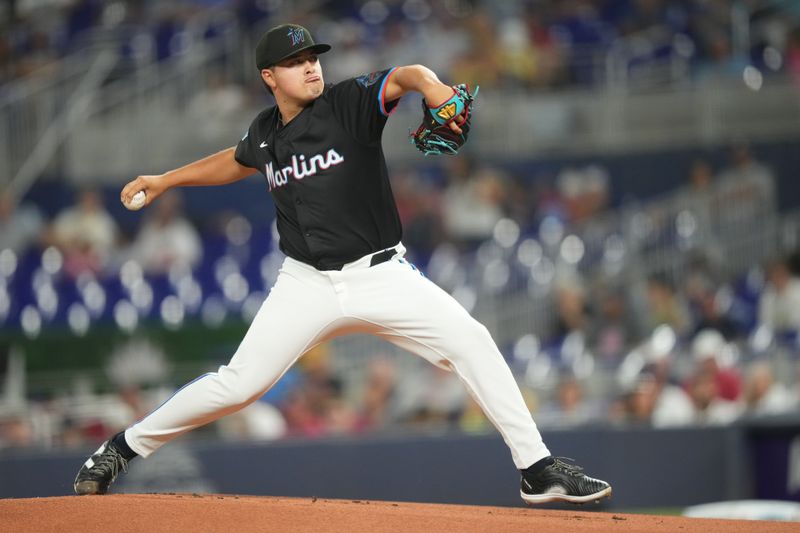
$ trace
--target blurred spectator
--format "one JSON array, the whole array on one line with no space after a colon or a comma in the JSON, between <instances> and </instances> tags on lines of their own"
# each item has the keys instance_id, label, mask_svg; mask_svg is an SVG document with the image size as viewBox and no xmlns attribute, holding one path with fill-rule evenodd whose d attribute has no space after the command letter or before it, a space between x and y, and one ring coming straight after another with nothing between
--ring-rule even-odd
<instances>
[{"instance_id":1,"label":"blurred spectator","mask_svg":"<svg viewBox=\"0 0 800 533\"><path fill-rule=\"evenodd\" d=\"M453 373L437 366L425 367L426 371L415 375L415 379L402 382L399 401L399 413L403 420L413 425L425 427L433 425L452 424L458 422L467 402L467 396L465 388Z\"/></svg>"},{"instance_id":2,"label":"blurred spectator","mask_svg":"<svg viewBox=\"0 0 800 533\"><path fill-rule=\"evenodd\" d=\"M65 448L75 448L83 446L86 444L83 433L77 422L69 416L63 416L60 427L58 431L58 437L55 442L56 445Z\"/></svg>"},{"instance_id":3,"label":"blurred spectator","mask_svg":"<svg viewBox=\"0 0 800 533\"><path fill-rule=\"evenodd\" d=\"M305 378L299 387L288 394L281 407L286 420L288 433L293 435L314 436L352 432L356 425L356 413L344 402L342 380L333 373L331 365L329 344L321 344L304 355L300 362L301 367L305 372Z\"/></svg>"},{"instance_id":4,"label":"blurred spectator","mask_svg":"<svg viewBox=\"0 0 800 533\"><path fill-rule=\"evenodd\" d=\"M163 346L155 342L147 336L141 336L137 335L117 344L109 353L105 365L105 373L120 392L127 391L122 398L129 398L126 402L133 406L141 401L140 392L142 386L167 382L171 369L171 364ZM135 412L142 408L147 413L152 406L134 408Z\"/></svg>"},{"instance_id":5,"label":"blurred spectator","mask_svg":"<svg viewBox=\"0 0 800 533\"><path fill-rule=\"evenodd\" d=\"M776 382L773 370L769 363L763 361L759 361L750 365L746 374L746 382L744 394L744 400L746 412L753 415L771 415L789 412L795 409L798 401L782 383Z\"/></svg>"},{"instance_id":6,"label":"blurred spectator","mask_svg":"<svg viewBox=\"0 0 800 533\"><path fill-rule=\"evenodd\" d=\"M549 11L547 7L537 9L532 3L528 8L526 20L531 47L532 70L530 74L530 85L549 87L562 84L566 75L563 53L556 36L557 32L552 26L548 24Z\"/></svg>"},{"instance_id":7,"label":"blurred spectator","mask_svg":"<svg viewBox=\"0 0 800 533\"><path fill-rule=\"evenodd\" d=\"M706 372L714 379L716 393L721 400L732 402L738 400L742 390L741 377L737 369L729 366L725 361L725 351L728 347L724 337L716 330L707 329L702 331L695 336L692 345L692 355L695 362L696 372Z\"/></svg>"},{"instance_id":8,"label":"blurred spectator","mask_svg":"<svg viewBox=\"0 0 800 533\"><path fill-rule=\"evenodd\" d=\"M768 328L772 331L779 333L797 333L800 329L800 280L791 271L787 260L779 259L770 263L767 267L767 285L761 295L758 306L758 314L759 324Z\"/></svg>"},{"instance_id":9,"label":"blurred spectator","mask_svg":"<svg viewBox=\"0 0 800 533\"><path fill-rule=\"evenodd\" d=\"M559 381L554 400L546 404L535 415L536 422L543 427L574 427L598 420L601 410L597 402L591 402L586 399L583 384L573 375L565 373Z\"/></svg>"},{"instance_id":10,"label":"blurred spectator","mask_svg":"<svg viewBox=\"0 0 800 533\"><path fill-rule=\"evenodd\" d=\"M762 201L769 201L773 199L774 193L774 176L770 169L755 158L748 143L741 141L731 146L729 157L729 166L722 170L719 176L720 185L734 187L743 187L741 194L751 195L757 193L762 197Z\"/></svg>"},{"instance_id":11,"label":"blurred spectator","mask_svg":"<svg viewBox=\"0 0 800 533\"><path fill-rule=\"evenodd\" d=\"M502 19L498 24L499 41L497 49L497 63L501 66L504 85L508 87L530 87L536 79L538 58L532 45L527 27L523 19L515 17Z\"/></svg>"},{"instance_id":12,"label":"blurred spectator","mask_svg":"<svg viewBox=\"0 0 800 533\"><path fill-rule=\"evenodd\" d=\"M337 26L337 55L335 60L326 61L325 57L319 58L323 63L326 81L335 83L361 74L370 72L376 68L374 51L363 44L368 30L354 19L347 19L339 22Z\"/></svg>"},{"instance_id":13,"label":"blurred spectator","mask_svg":"<svg viewBox=\"0 0 800 533\"><path fill-rule=\"evenodd\" d=\"M587 296L581 280L577 273L569 275L562 274L556 284L555 291L556 324L554 334L556 339L562 339L572 332L578 332L587 333L590 325L587 302Z\"/></svg>"},{"instance_id":14,"label":"blurred spectator","mask_svg":"<svg viewBox=\"0 0 800 533\"><path fill-rule=\"evenodd\" d=\"M202 121L203 127L194 132L204 140L217 141L224 137L228 130L226 124L238 111L242 110L246 103L246 94L242 86L232 83L224 70L220 69L209 73L206 82L206 87L195 95L190 102L188 108L189 114Z\"/></svg>"},{"instance_id":15,"label":"blurred spectator","mask_svg":"<svg viewBox=\"0 0 800 533\"><path fill-rule=\"evenodd\" d=\"M422 179L418 173L410 169L402 169L394 173L391 179L392 187L403 229L403 241L410 250L428 256L444 239L444 232L441 211L441 193L434 188L432 184Z\"/></svg>"},{"instance_id":16,"label":"blurred spectator","mask_svg":"<svg viewBox=\"0 0 800 533\"><path fill-rule=\"evenodd\" d=\"M534 189L530 186L529 179L523 175L517 174L510 176L506 184L506 191L505 200L502 209L507 216L518 224L523 234L534 230L537 215L535 207L537 198L534 195Z\"/></svg>"},{"instance_id":17,"label":"blurred spectator","mask_svg":"<svg viewBox=\"0 0 800 533\"><path fill-rule=\"evenodd\" d=\"M236 413L218 420L220 433L223 438L235 440L249 440L266 441L278 439L284 436L287 430L287 424L279 410L269 403L262 400L257 400Z\"/></svg>"},{"instance_id":18,"label":"blurred spectator","mask_svg":"<svg viewBox=\"0 0 800 533\"><path fill-rule=\"evenodd\" d=\"M281 405L281 410L287 425L287 436L314 437L319 437L325 435L325 424L324 419L319 412L315 411L309 400L309 394L304 388L297 388L288 393Z\"/></svg>"},{"instance_id":19,"label":"blurred spectator","mask_svg":"<svg viewBox=\"0 0 800 533\"><path fill-rule=\"evenodd\" d=\"M459 420L459 426L461 430L467 433L484 433L492 430L493 427L481 408L474 398L470 397ZM537 420L538 423L538 415Z\"/></svg>"},{"instance_id":20,"label":"blurred spectator","mask_svg":"<svg viewBox=\"0 0 800 533\"><path fill-rule=\"evenodd\" d=\"M645 373L640 375L636 381L623 391L620 397L612 404L609 414L609 421L618 424L640 426L650 426L652 422L652 417L658 396L658 390L655 380L652 375Z\"/></svg>"},{"instance_id":21,"label":"blurred spectator","mask_svg":"<svg viewBox=\"0 0 800 533\"><path fill-rule=\"evenodd\" d=\"M286 373L262 396L261 400L269 402L277 406L281 406L291 392L301 385L302 379L302 369L296 365L286 371Z\"/></svg>"},{"instance_id":22,"label":"blurred spectator","mask_svg":"<svg viewBox=\"0 0 800 533\"><path fill-rule=\"evenodd\" d=\"M703 193L707 192L711 189L713 182L713 170L711 164L706 160L702 158L698 158L693 161L689 173L689 185L693 193Z\"/></svg>"},{"instance_id":23,"label":"blurred spectator","mask_svg":"<svg viewBox=\"0 0 800 533\"><path fill-rule=\"evenodd\" d=\"M775 191L775 178L770 169L756 159L747 143L740 142L733 145L730 150L730 165L721 171L717 182L715 199L718 204L718 223L721 228L727 228L731 231L740 231L741 226L756 223L766 224L774 216L776 204Z\"/></svg>"},{"instance_id":24,"label":"blurred spectator","mask_svg":"<svg viewBox=\"0 0 800 533\"><path fill-rule=\"evenodd\" d=\"M716 237L714 224L715 218L715 184L712 166L705 158L698 158L691 162L688 178L688 186L682 189L678 204L685 208L687 213L694 218L693 232L682 235L686 243L709 254L718 254L718 241Z\"/></svg>"},{"instance_id":25,"label":"blurred spectator","mask_svg":"<svg viewBox=\"0 0 800 533\"><path fill-rule=\"evenodd\" d=\"M570 222L578 222L583 221L605 209L608 202L609 194L608 176L606 171L598 165L591 165L581 169L567 168L560 173L557 179L557 186L561 196L564 200Z\"/></svg>"},{"instance_id":26,"label":"blurred spectator","mask_svg":"<svg viewBox=\"0 0 800 533\"><path fill-rule=\"evenodd\" d=\"M77 205L66 209L57 216L48 231L46 241L59 247L64 255L64 271L75 279L83 272L100 273L107 264L116 248L118 236L117 225L104 207L99 193L91 188L81 191Z\"/></svg>"},{"instance_id":27,"label":"blurred spectator","mask_svg":"<svg viewBox=\"0 0 800 533\"><path fill-rule=\"evenodd\" d=\"M394 421L394 406L396 386L396 369L391 359L384 357L379 357L371 360L368 365L366 382L363 391L359 414L354 427L359 431L378 430L384 428Z\"/></svg>"},{"instance_id":28,"label":"blurred spectator","mask_svg":"<svg viewBox=\"0 0 800 533\"><path fill-rule=\"evenodd\" d=\"M51 33L28 22L23 21L14 30L10 39L11 57L10 72L13 77L19 77L42 73L42 69L46 69L50 73L56 72L57 64L57 55Z\"/></svg>"},{"instance_id":29,"label":"blurred spectator","mask_svg":"<svg viewBox=\"0 0 800 533\"><path fill-rule=\"evenodd\" d=\"M700 366L689 381L688 391L695 408L695 423L703 425L723 425L731 423L739 417L741 410L738 404L724 399L720 397L716 378L714 373L707 368Z\"/></svg>"},{"instance_id":30,"label":"blurred spectator","mask_svg":"<svg viewBox=\"0 0 800 533\"><path fill-rule=\"evenodd\" d=\"M686 290L687 296L693 315L693 321L692 336L704 330L712 329L718 331L727 339L735 338L739 332L737 324L722 312L721 305L722 299L706 277L698 274L690 277Z\"/></svg>"},{"instance_id":31,"label":"blurred spectator","mask_svg":"<svg viewBox=\"0 0 800 533\"><path fill-rule=\"evenodd\" d=\"M657 387L655 404L652 413L652 425L656 428L664 428L690 425L694 420L694 408L691 399L683 389L669 382L660 385L656 382Z\"/></svg>"},{"instance_id":32,"label":"blurred spectator","mask_svg":"<svg viewBox=\"0 0 800 533\"><path fill-rule=\"evenodd\" d=\"M485 88L497 86L502 80L502 70L503 64L498 61L500 57L498 50L499 39L492 18L485 12L477 11L465 20L469 36L468 48L452 59L450 71L450 77L473 85L478 84Z\"/></svg>"},{"instance_id":33,"label":"blurred spectator","mask_svg":"<svg viewBox=\"0 0 800 533\"><path fill-rule=\"evenodd\" d=\"M44 226L44 220L38 209L31 205L16 205L15 200L10 190L0 193L0 250L9 249L19 255L23 253L32 245L38 242Z\"/></svg>"},{"instance_id":34,"label":"blurred spectator","mask_svg":"<svg viewBox=\"0 0 800 533\"><path fill-rule=\"evenodd\" d=\"M639 377L640 386L644 386L644 392L653 396L653 404L650 413L650 422L652 426L657 428L690 425L694 420L695 409L690 398L679 384L675 371L676 355L675 351L677 340L672 330L666 326L662 326L654 331L647 340L640 344L629 357L633 357L638 353L642 367ZM628 360L619 368L622 369Z\"/></svg>"},{"instance_id":35,"label":"blurred spectator","mask_svg":"<svg viewBox=\"0 0 800 533\"><path fill-rule=\"evenodd\" d=\"M592 299L598 306L598 315L592 324L592 330L590 334L590 344L594 347L600 363L610 366L614 366L620 361L632 338L626 300L622 293L616 290L602 291Z\"/></svg>"},{"instance_id":36,"label":"blurred spectator","mask_svg":"<svg viewBox=\"0 0 800 533\"><path fill-rule=\"evenodd\" d=\"M741 77L744 70L748 65L747 58L733 52L730 38L726 29L712 29L707 27L703 36L703 44L705 54L708 60L702 63L697 70L697 78L702 80L715 79L729 79Z\"/></svg>"},{"instance_id":37,"label":"blurred spectator","mask_svg":"<svg viewBox=\"0 0 800 533\"><path fill-rule=\"evenodd\" d=\"M30 447L34 442L33 430L29 421L28 417L21 413L7 413L5 414L0 414L0 450L7 449L25 449Z\"/></svg>"},{"instance_id":38,"label":"blurred spectator","mask_svg":"<svg viewBox=\"0 0 800 533\"><path fill-rule=\"evenodd\" d=\"M688 309L680 296L664 276L654 275L648 279L647 284L648 321L647 330L651 331L660 325L669 325L678 335L686 332L689 325Z\"/></svg>"},{"instance_id":39,"label":"blurred spectator","mask_svg":"<svg viewBox=\"0 0 800 533\"><path fill-rule=\"evenodd\" d=\"M140 420L149 413L152 407L144 399L141 388L136 385L128 384L130 385L121 386L118 390L118 395L122 405L128 411L127 416L131 422Z\"/></svg>"},{"instance_id":40,"label":"blurred spectator","mask_svg":"<svg viewBox=\"0 0 800 533\"><path fill-rule=\"evenodd\" d=\"M324 417L326 434L331 435L343 435L351 433L355 430L358 422L358 415L354 408L345 401L341 393L329 399L324 406Z\"/></svg>"},{"instance_id":41,"label":"blurred spectator","mask_svg":"<svg viewBox=\"0 0 800 533\"><path fill-rule=\"evenodd\" d=\"M313 348L304 354L300 361L301 368L304 372L305 382L302 386L310 391L316 402L322 404L330 397L339 395L343 386L341 379L334 373L332 365L330 344L324 343Z\"/></svg>"},{"instance_id":42,"label":"blurred spectator","mask_svg":"<svg viewBox=\"0 0 800 533\"><path fill-rule=\"evenodd\" d=\"M183 216L183 198L178 190L173 189L165 193L149 206L144 223L132 245L132 255L143 267L146 272L156 274L166 273L175 264L183 265L194 268L202 257L202 243L198 232L190 222Z\"/></svg>"},{"instance_id":43,"label":"blurred spectator","mask_svg":"<svg viewBox=\"0 0 800 533\"><path fill-rule=\"evenodd\" d=\"M504 179L498 170L488 167L476 169L473 162L466 156L448 160L448 186L444 193L442 205L444 226L448 237L457 243L473 246L492 236L496 224L504 215L502 208L506 195Z\"/></svg>"}]
</instances>

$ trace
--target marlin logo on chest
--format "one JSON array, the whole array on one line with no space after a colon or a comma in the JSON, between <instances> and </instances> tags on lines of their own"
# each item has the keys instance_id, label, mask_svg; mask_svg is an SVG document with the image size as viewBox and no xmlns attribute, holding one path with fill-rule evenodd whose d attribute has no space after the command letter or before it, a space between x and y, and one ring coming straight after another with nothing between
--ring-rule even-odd
<instances>
[{"instance_id":1,"label":"marlin logo on chest","mask_svg":"<svg viewBox=\"0 0 800 533\"><path fill-rule=\"evenodd\" d=\"M291 164L282 168L274 169L272 161L265 165L265 173L270 192L276 188L287 184L290 177L299 180L316 174L321 170L326 170L333 166L340 165L345 159L333 149L329 149L325 154L317 154L307 159L304 155L292 155Z\"/></svg>"}]
</instances>

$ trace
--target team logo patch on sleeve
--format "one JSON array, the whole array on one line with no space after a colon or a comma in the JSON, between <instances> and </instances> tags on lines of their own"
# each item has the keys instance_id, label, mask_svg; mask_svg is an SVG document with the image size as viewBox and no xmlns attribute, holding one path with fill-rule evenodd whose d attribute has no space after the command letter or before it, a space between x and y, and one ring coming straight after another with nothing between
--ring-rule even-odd
<instances>
[{"instance_id":1,"label":"team logo patch on sleeve","mask_svg":"<svg viewBox=\"0 0 800 533\"><path fill-rule=\"evenodd\" d=\"M382 72L373 72L371 73L362 75L356 78L356 81L365 87L369 87L379 81L381 77Z\"/></svg>"}]
</instances>

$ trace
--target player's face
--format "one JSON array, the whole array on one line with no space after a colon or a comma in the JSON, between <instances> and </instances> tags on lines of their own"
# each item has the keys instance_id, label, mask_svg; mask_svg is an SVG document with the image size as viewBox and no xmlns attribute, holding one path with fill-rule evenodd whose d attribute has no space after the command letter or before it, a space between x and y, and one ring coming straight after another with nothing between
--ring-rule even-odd
<instances>
[{"instance_id":1,"label":"player's face","mask_svg":"<svg viewBox=\"0 0 800 533\"><path fill-rule=\"evenodd\" d=\"M272 78L275 82L275 91L290 99L305 102L313 100L322 94L324 86L322 70L316 54L309 52L304 52L278 63L271 70Z\"/></svg>"}]
</instances>

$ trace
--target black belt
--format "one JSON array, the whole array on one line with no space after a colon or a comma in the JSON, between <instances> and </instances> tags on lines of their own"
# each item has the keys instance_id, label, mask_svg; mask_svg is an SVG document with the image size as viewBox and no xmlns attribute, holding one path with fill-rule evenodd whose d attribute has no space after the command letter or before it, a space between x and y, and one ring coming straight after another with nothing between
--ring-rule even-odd
<instances>
[{"instance_id":1,"label":"black belt","mask_svg":"<svg viewBox=\"0 0 800 533\"><path fill-rule=\"evenodd\" d=\"M376 253L370 257L370 267L372 267L388 261L398 253L397 249L393 247ZM322 271L329 270L334 270L341 271L345 264L331 265L324 265L317 263L318 264L307 263Z\"/></svg>"},{"instance_id":2,"label":"black belt","mask_svg":"<svg viewBox=\"0 0 800 533\"><path fill-rule=\"evenodd\" d=\"M371 256L370 267L372 267L388 261L397 254L397 250L394 248L390 248L375 254Z\"/></svg>"}]
</instances>

